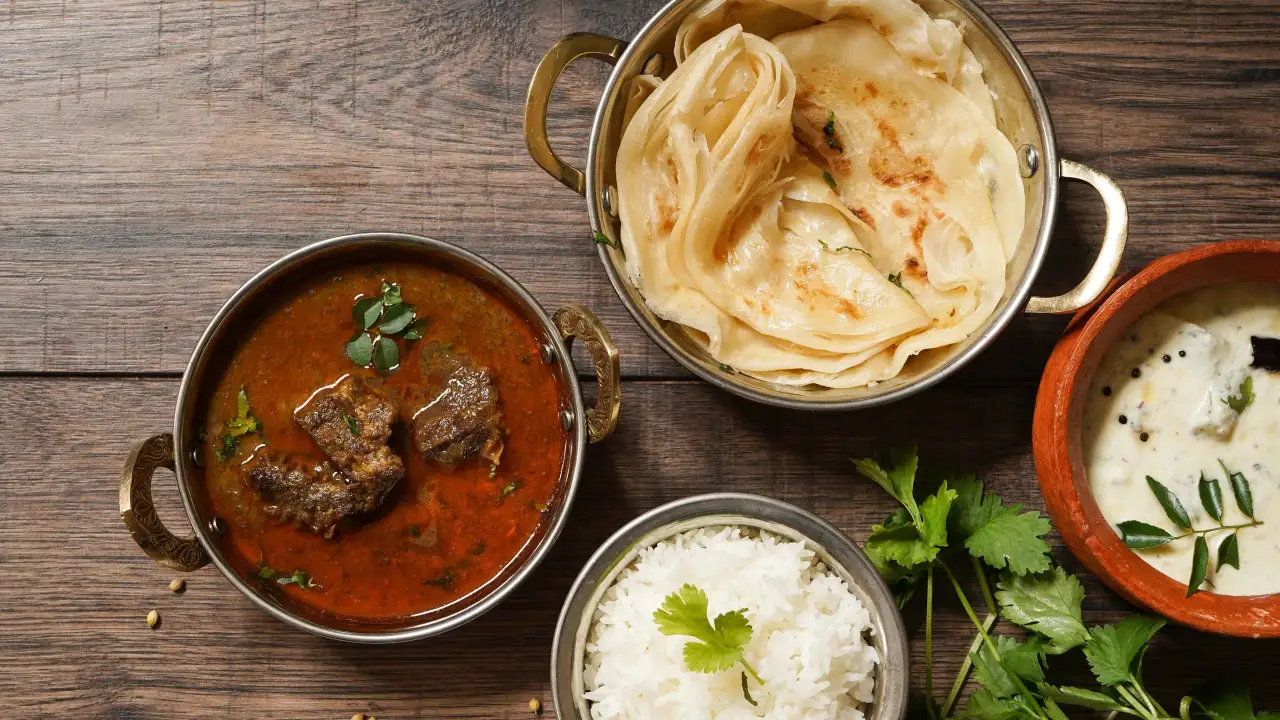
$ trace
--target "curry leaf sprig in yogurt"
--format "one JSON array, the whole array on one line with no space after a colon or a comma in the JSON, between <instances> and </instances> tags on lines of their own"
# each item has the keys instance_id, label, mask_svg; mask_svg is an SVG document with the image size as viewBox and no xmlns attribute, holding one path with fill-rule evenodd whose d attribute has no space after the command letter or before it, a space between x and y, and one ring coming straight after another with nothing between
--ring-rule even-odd
<instances>
[{"instance_id":1,"label":"curry leaf sprig in yogurt","mask_svg":"<svg viewBox=\"0 0 1280 720\"><path fill-rule=\"evenodd\" d=\"M864 549L903 606L923 584L926 598L924 637L925 703L910 716L935 720L957 716L966 720L1067 720L1062 706L1072 706L1148 720L1191 720L1193 709L1213 720L1243 720L1264 717L1253 712L1248 688L1240 684L1224 684L1182 699L1175 715L1163 707L1143 685L1143 662L1151 640L1166 621L1134 614L1113 625L1086 627L1082 612L1084 591L1079 579L1054 565L1045 539L1050 523L1017 505L1007 505L972 475L948 478L940 484L937 491L918 500L914 489L918 456L913 452L894 454L885 468L871 459L853 460L858 471L881 486L903 506L873 531ZM939 705L932 692L932 630L935 570L946 577L977 634L945 701ZM1050 681L1048 659L1080 648L1098 685L1092 689ZM980 620L956 574L965 565L971 566L986 605L986 618ZM1248 515L1253 510L1247 481L1228 472L1239 508ZM965 710L957 715L950 714L971 669L982 688L970 694ZM1201 497L1216 518L1221 518L1221 487L1206 479ZM1027 630L1026 639L992 633L999 616ZM1176 496L1166 491L1157 493L1169 514L1187 515ZM992 594L990 573L998 573L998 591Z\"/></svg>"},{"instance_id":2,"label":"curry leaf sprig in yogurt","mask_svg":"<svg viewBox=\"0 0 1280 720\"><path fill-rule=\"evenodd\" d=\"M1209 549L1206 536L1210 533L1232 531L1218 547L1217 567L1232 566L1240 570L1239 546L1237 534L1239 530L1264 524L1254 517L1252 493L1248 480L1241 472L1232 473L1223 462L1218 460L1227 476L1238 508L1251 522L1227 525L1223 522L1224 510L1220 481L1201 473L1198 492L1204 511L1219 526L1201 529L1194 528L1190 517L1177 495L1152 477L1146 476L1146 482L1170 521L1187 532L1175 535L1160 527L1136 520L1127 520L1117 524L1123 541L1130 549L1140 550L1162 546L1174 541L1194 536L1195 540L1191 577L1187 589L1188 598L1199 591L1207 576Z\"/></svg>"}]
</instances>

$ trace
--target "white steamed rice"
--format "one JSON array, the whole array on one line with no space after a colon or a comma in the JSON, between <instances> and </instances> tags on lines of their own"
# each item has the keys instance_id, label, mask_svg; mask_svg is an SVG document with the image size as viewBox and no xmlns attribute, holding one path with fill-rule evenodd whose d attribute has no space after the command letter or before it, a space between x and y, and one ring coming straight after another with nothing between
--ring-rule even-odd
<instances>
[{"instance_id":1,"label":"white steamed rice","mask_svg":"<svg viewBox=\"0 0 1280 720\"><path fill-rule=\"evenodd\" d=\"M874 672L879 654L866 641L872 630L868 612L840 578L828 570L804 544L759 531L726 527L696 529L642 550L634 563L622 572L597 609L586 646L585 685L593 719L743 720L754 717L782 720L863 720L862 707L873 700ZM652 617L667 596L685 584L694 584L708 595L710 617L742 607L754 631L744 655L764 681L763 687L751 680L751 693L760 706L752 707L742 696L740 668L708 675L685 670L682 652L688 637L662 635Z\"/></svg>"}]
</instances>

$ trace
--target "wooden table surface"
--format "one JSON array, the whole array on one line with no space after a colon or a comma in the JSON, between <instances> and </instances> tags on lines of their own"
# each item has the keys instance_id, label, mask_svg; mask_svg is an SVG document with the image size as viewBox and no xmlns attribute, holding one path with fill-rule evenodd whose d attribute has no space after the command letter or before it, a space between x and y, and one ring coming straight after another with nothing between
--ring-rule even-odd
<instances>
[{"instance_id":1,"label":"wooden table surface","mask_svg":"<svg viewBox=\"0 0 1280 720\"><path fill-rule=\"evenodd\" d=\"M755 406L695 381L644 336L615 297L594 254L583 201L542 173L526 155L520 121L526 84L540 55L561 35L581 29L629 37L663 0L5 0L0 3L0 698L9 718L345 718L360 710L389 718L521 718L532 696L548 705L548 651L559 606L586 557L617 527L650 507L691 494L728 488L771 495L820 513L859 540L891 507L878 491L853 477L846 459L918 439L927 466L976 470L1007 498L1041 507L1030 451L1030 423L1039 371L1063 325L1062 318L1019 318L971 368L929 392L891 408L845 415L810 415ZM270 260L313 240L365 229L428 234L478 251L508 270L549 308L573 300L594 308L610 327L624 356L623 414L617 435L592 450L572 522L547 561L504 605L473 624L439 639L393 647L349 646L304 635L258 611L209 566L191 575L184 596L167 592L172 576L140 553L117 517L117 472L134 442L169 428L181 372L201 329L227 295ZM989 1L985 5L1026 55L1050 102L1062 154L1108 172L1128 193L1131 217L1128 269L1197 243L1272 235L1280 201L1280 13L1269 0ZM1280 644L1226 639L1173 628L1159 638L1147 664L1150 683L1167 702L1215 670L1250 678L1263 705L1280 708ZM1069 288L1086 268L1101 233L1100 205L1087 188L1068 186L1040 293ZM552 102L553 142L579 163L605 71L586 62L569 70ZM942 671L949 678L972 634L958 608L944 603L937 638ZM1092 623L1112 620L1132 608L1087 577L1086 613ZM157 481L162 518L183 523L173 482ZM153 607L164 617L154 632L142 620ZM1059 544L1067 568L1084 572ZM907 614L919 641L920 618Z\"/></svg>"}]
</instances>

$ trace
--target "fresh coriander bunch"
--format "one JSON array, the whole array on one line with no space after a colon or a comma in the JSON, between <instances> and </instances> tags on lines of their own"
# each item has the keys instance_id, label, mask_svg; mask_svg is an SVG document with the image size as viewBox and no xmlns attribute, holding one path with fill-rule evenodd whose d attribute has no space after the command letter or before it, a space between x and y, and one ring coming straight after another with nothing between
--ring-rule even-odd
<instances>
[{"instance_id":1,"label":"fresh coriander bunch","mask_svg":"<svg viewBox=\"0 0 1280 720\"><path fill-rule=\"evenodd\" d=\"M1280 716L1254 714L1247 688L1233 684L1202 694L1203 698L1182 697L1177 715L1171 714L1144 688L1142 669L1149 642L1165 621L1135 614L1115 624L1087 628L1082 617L1083 587L1077 578L1054 564L1046 538L1050 522L1020 505L1007 505L972 475L943 478L933 493L920 493L915 487L919 456L914 449L892 453L885 467L870 459L853 460L858 472L877 483L903 506L874 528L863 548L891 587L901 607L906 605L923 585L925 592L925 698L913 707L913 716L933 720L949 717L971 670L980 685L957 717L973 720L1068 720L1064 707L1107 712L1110 719L1123 714L1147 720L1191 719L1193 711L1214 720L1280 720ZM933 695L932 632L935 574L947 581L977 632L967 657L941 704ZM1096 688L1051 683L1047 672L1050 658L1081 649L1097 682ZM980 620L957 575L970 568L980 588L987 615ZM993 634L994 625L1000 617L1027 630L1026 639Z\"/></svg>"}]
</instances>

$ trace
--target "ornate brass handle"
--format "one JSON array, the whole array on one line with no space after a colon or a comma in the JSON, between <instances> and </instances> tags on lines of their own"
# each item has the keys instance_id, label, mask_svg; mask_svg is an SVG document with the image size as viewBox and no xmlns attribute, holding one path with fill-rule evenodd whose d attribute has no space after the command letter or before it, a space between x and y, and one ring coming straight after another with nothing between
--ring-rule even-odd
<instances>
[{"instance_id":1,"label":"ornate brass handle","mask_svg":"<svg viewBox=\"0 0 1280 720\"><path fill-rule=\"evenodd\" d=\"M587 411L587 425L591 442L596 443L606 438L615 429L619 416L621 393L621 378L618 352L609 334L596 316L584 307L574 304L568 304L556 311L553 320L563 339L570 343L575 336L584 342L593 360L597 379L597 394L595 406Z\"/></svg>"},{"instance_id":2,"label":"ornate brass handle","mask_svg":"<svg viewBox=\"0 0 1280 720\"><path fill-rule=\"evenodd\" d=\"M168 531L159 519L152 501L151 484L154 471L161 466L175 471L173 438L169 433L151 437L137 445L126 461L119 489L120 516L139 546L148 555L164 566L182 571L193 571L209 563L211 559L194 537L180 538Z\"/></svg>"},{"instance_id":3,"label":"ornate brass handle","mask_svg":"<svg viewBox=\"0 0 1280 720\"><path fill-rule=\"evenodd\" d=\"M531 156L546 172L580 195L585 195L585 180L583 172L563 161L551 148L546 127L547 108L551 94L561 72L572 62L583 57L591 57L614 65L626 47L626 42L605 36L588 33L575 33L564 37L550 49L536 68L528 90L524 116L524 130L526 142Z\"/></svg>"},{"instance_id":4,"label":"ornate brass handle","mask_svg":"<svg viewBox=\"0 0 1280 720\"><path fill-rule=\"evenodd\" d=\"M1062 159L1060 173L1063 178L1080 180L1088 183L1101 195L1106 213L1106 224L1102 246L1092 268L1083 280L1072 290L1062 295L1049 298L1032 297L1026 308L1027 312L1060 314L1071 313L1089 305L1101 295L1116 274L1127 242L1128 222L1127 204L1122 190L1111 178L1082 164Z\"/></svg>"}]
</instances>

